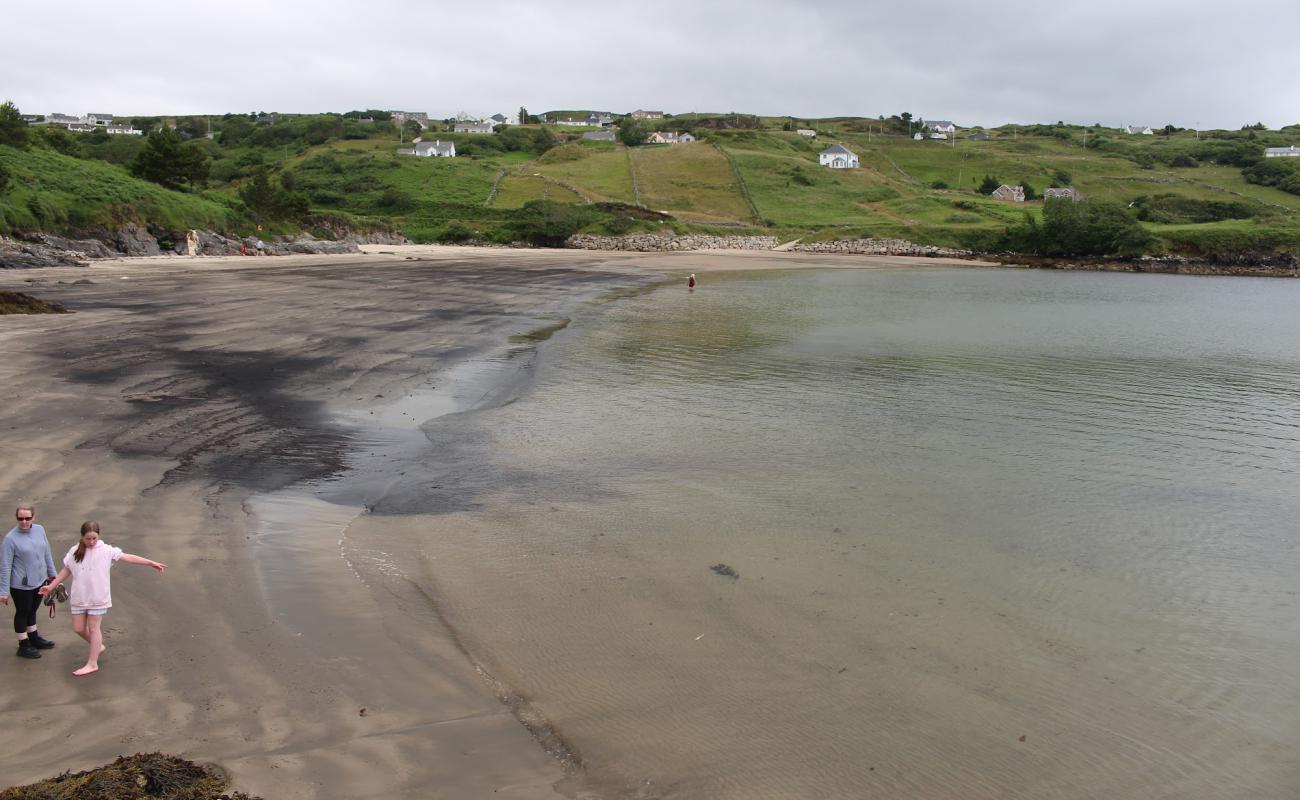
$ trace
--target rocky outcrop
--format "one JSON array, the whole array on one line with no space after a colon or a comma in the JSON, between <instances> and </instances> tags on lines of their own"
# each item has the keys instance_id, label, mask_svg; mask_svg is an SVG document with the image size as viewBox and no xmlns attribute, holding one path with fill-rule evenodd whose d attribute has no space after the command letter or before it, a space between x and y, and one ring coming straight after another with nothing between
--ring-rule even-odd
<instances>
[{"instance_id":1,"label":"rocky outcrop","mask_svg":"<svg viewBox=\"0 0 1300 800\"><path fill-rule=\"evenodd\" d=\"M107 242L111 247L117 251L113 256L156 256L162 253L157 237L135 223L128 223L122 227L110 231Z\"/></svg>"},{"instance_id":2,"label":"rocky outcrop","mask_svg":"<svg viewBox=\"0 0 1300 800\"><path fill-rule=\"evenodd\" d=\"M0 268L10 269L34 268L64 266L86 266L89 256L83 251L55 246L41 242L22 242L0 237Z\"/></svg>"},{"instance_id":3,"label":"rocky outcrop","mask_svg":"<svg viewBox=\"0 0 1300 800\"><path fill-rule=\"evenodd\" d=\"M775 236L734 236L686 235L682 236L649 234L614 237L576 234L565 241L565 247L574 249L632 251L643 252L701 250L771 250L778 244Z\"/></svg>"},{"instance_id":4,"label":"rocky outcrop","mask_svg":"<svg viewBox=\"0 0 1300 800\"><path fill-rule=\"evenodd\" d=\"M788 249L797 252L856 254L867 255L920 256L931 257L970 257L974 252L927 245L919 245L902 239L873 239L834 240L795 244Z\"/></svg>"}]
</instances>

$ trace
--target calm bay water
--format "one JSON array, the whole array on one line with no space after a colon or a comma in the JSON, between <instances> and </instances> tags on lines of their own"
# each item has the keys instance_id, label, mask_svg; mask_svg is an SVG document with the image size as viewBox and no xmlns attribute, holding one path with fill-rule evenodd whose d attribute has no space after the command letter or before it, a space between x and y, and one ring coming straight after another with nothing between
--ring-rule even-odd
<instances>
[{"instance_id":1,"label":"calm bay water","mask_svg":"<svg viewBox=\"0 0 1300 800\"><path fill-rule=\"evenodd\" d=\"M588 310L544 349L533 390L502 408L440 418L426 432L462 465L444 488L474 507L431 517L416 562L472 653L535 706L582 759L592 782L610 796L717 798L1292 798L1300 796L1300 498L1300 284L1294 281L986 270L932 270L709 274L693 295L676 285Z\"/></svg>"}]
</instances>

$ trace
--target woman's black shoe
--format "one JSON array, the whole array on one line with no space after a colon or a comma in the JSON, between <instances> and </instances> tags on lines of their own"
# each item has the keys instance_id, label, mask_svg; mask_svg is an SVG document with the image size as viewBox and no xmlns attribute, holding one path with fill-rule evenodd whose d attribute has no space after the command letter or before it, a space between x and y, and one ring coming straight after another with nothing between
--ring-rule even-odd
<instances>
[{"instance_id":1,"label":"woman's black shoe","mask_svg":"<svg viewBox=\"0 0 1300 800\"><path fill-rule=\"evenodd\" d=\"M24 641L19 644L17 652L17 656L25 658L36 659L41 658L41 654L37 648Z\"/></svg>"}]
</instances>

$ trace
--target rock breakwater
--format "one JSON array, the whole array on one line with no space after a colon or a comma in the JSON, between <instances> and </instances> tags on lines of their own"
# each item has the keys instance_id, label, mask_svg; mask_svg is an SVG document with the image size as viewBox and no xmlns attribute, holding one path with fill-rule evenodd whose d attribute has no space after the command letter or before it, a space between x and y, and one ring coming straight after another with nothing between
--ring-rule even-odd
<instances>
[{"instance_id":1,"label":"rock breakwater","mask_svg":"<svg viewBox=\"0 0 1300 800\"><path fill-rule=\"evenodd\" d=\"M720 236L695 234L680 236L651 234L624 236L601 236L582 234L575 234L567 239L564 247L574 249L648 252L702 250L773 250L779 241L773 236Z\"/></svg>"}]
</instances>

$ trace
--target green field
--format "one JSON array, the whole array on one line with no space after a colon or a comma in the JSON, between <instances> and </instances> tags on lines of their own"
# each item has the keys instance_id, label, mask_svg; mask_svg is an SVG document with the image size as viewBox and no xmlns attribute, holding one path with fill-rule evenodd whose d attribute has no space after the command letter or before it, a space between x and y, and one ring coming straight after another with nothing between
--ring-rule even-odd
<instances>
[{"instance_id":1,"label":"green field","mask_svg":"<svg viewBox=\"0 0 1300 800\"><path fill-rule=\"evenodd\" d=\"M993 247L1004 232L1042 214L1041 200L1020 204L996 201L977 189L985 180L1026 185L1038 196L1049 186L1070 186L1087 198L1124 204L1156 238L1155 251L1223 254L1237 250L1295 252L1300 238L1300 195L1247 181L1241 168L1268 146L1300 142L1300 131L1175 131L1155 136L1127 136L1120 131L1076 126L1010 126L994 130L989 141L915 140L884 121L848 118L814 120L691 114L663 120L658 128L694 131L699 141L690 144L634 147L581 140L579 130L550 126L519 126L493 137L426 133L456 143L459 156L450 160L396 155L401 136L395 127L340 125L327 114L293 119L267 127L230 120L242 138L232 144L198 141L214 160L208 187L195 191L170 191L128 176L122 164L128 150L111 142L85 140L80 159L35 146L23 151L0 145L0 163L11 177L0 195L0 231L34 230L77 231L132 219L174 230L192 226L232 231L250 223L239 193L259 170L317 214L398 229L417 241L481 237L507 242L520 211L540 200L588 208L573 218L592 231L623 232L649 226L645 219L609 210L634 206L666 214L677 231L759 229L785 239L893 237L949 246ZM817 164L820 151L841 142L861 157L858 169L833 171ZM791 127L816 129L817 138L800 137Z\"/></svg>"}]
</instances>

